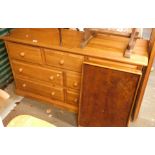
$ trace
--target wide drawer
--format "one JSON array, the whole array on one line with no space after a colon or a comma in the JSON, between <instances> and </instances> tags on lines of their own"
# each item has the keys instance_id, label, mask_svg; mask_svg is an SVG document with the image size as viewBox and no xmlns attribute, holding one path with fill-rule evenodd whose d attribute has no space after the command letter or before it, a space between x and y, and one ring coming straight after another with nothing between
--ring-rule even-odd
<instances>
[{"instance_id":1,"label":"wide drawer","mask_svg":"<svg viewBox=\"0 0 155 155\"><path fill-rule=\"evenodd\" d=\"M16 88L20 90L25 91L29 93L31 93L45 97L50 98L53 100L65 101L64 100L64 93L63 88L51 87L44 84L34 82L34 81L25 80L18 77L15 78L16 84Z\"/></svg>"},{"instance_id":2,"label":"wide drawer","mask_svg":"<svg viewBox=\"0 0 155 155\"><path fill-rule=\"evenodd\" d=\"M13 70L16 75L20 75L24 76L28 78L30 78L30 80L31 80L35 79L44 81L49 82L54 85L58 85L62 86L63 84L63 73L60 71L50 69L46 69L46 68L34 65L24 63L16 61L13 60L12 63Z\"/></svg>"},{"instance_id":3,"label":"wide drawer","mask_svg":"<svg viewBox=\"0 0 155 155\"><path fill-rule=\"evenodd\" d=\"M8 41L7 45L10 57L14 59L22 60L25 61L35 63L42 64L42 61L41 52L40 48L38 48L30 46L13 43L9 42Z\"/></svg>"},{"instance_id":4,"label":"wide drawer","mask_svg":"<svg viewBox=\"0 0 155 155\"><path fill-rule=\"evenodd\" d=\"M80 88L81 78L80 74L72 72L68 72L70 71L66 72L66 86L69 88L75 89L79 90Z\"/></svg>"},{"instance_id":5,"label":"wide drawer","mask_svg":"<svg viewBox=\"0 0 155 155\"><path fill-rule=\"evenodd\" d=\"M119 62L115 62L113 61L100 59L89 57L88 56L88 63L93 63L94 65L97 64L95 65L100 65L104 67L112 69L117 70L128 72L137 74L141 74L142 68L142 66L140 66L132 64L127 64ZM87 63L87 62L83 62L86 63Z\"/></svg>"},{"instance_id":6,"label":"wide drawer","mask_svg":"<svg viewBox=\"0 0 155 155\"><path fill-rule=\"evenodd\" d=\"M73 91L67 90L66 93L66 102L70 104L77 105L79 102L79 93Z\"/></svg>"},{"instance_id":7,"label":"wide drawer","mask_svg":"<svg viewBox=\"0 0 155 155\"><path fill-rule=\"evenodd\" d=\"M45 60L47 64L52 66L59 67L65 69L71 70L74 71L81 72L82 68L82 65L84 58L83 56L76 55L62 52L53 50L49 50L45 49L44 52L45 50Z\"/></svg>"}]
</instances>

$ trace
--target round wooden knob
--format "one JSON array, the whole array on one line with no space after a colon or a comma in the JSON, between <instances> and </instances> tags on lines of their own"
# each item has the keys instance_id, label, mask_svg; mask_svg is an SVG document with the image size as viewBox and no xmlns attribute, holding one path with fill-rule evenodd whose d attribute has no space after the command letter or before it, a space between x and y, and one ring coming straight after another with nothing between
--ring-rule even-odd
<instances>
[{"instance_id":1,"label":"round wooden knob","mask_svg":"<svg viewBox=\"0 0 155 155\"><path fill-rule=\"evenodd\" d=\"M104 113L105 112L104 109L100 112Z\"/></svg>"},{"instance_id":2,"label":"round wooden knob","mask_svg":"<svg viewBox=\"0 0 155 155\"><path fill-rule=\"evenodd\" d=\"M77 87L78 85L77 81L76 83L75 81L73 84L74 87Z\"/></svg>"},{"instance_id":3,"label":"round wooden knob","mask_svg":"<svg viewBox=\"0 0 155 155\"><path fill-rule=\"evenodd\" d=\"M25 88L26 86L25 82L23 85L22 83L22 87Z\"/></svg>"},{"instance_id":4,"label":"round wooden knob","mask_svg":"<svg viewBox=\"0 0 155 155\"><path fill-rule=\"evenodd\" d=\"M23 70L22 68L19 68L19 69L20 74Z\"/></svg>"},{"instance_id":5,"label":"round wooden knob","mask_svg":"<svg viewBox=\"0 0 155 155\"><path fill-rule=\"evenodd\" d=\"M60 74L55 75L58 77L60 77Z\"/></svg>"},{"instance_id":6,"label":"round wooden knob","mask_svg":"<svg viewBox=\"0 0 155 155\"><path fill-rule=\"evenodd\" d=\"M60 60L59 64L62 65L64 64L64 60Z\"/></svg>"},{"instance_id":7,"label":"round wooden knob","mask_svg":"<svg viewBox=\"0 0 155 155\"><path fill-rule=\"evenodd\" d=\"M54 76L50 76L50 80L54 80Z\"/></svg>"},{"instance_id":8,"label":"round wooden knob","mask_svg":"<svg viewBox=\"0 0 155 155\"><path fill-rule=\"evenodd\" d=\"M22 51L20 54L21 57L24 57L25 55L24 51L23 53Z\"/></svg>"},{"instance_id":9,"label":"round wooden knob","mask_svg":"<svg viewBox=\"0 0 155 155\"><path fill-rule=\"evenodd\" d=\"M55 94L55 92L52 92L51 95L54 96Z\"/></svg>"},{"instance_id":10,"label":"round wooden knob","mask_svg":"<svg viewBox=\"0 0 155 155\"><path fill-rule=\"evenodd\" d=\"M76 104L78 102L78 98L75 98L74 101Z\"/></svg>"}]
</instances>

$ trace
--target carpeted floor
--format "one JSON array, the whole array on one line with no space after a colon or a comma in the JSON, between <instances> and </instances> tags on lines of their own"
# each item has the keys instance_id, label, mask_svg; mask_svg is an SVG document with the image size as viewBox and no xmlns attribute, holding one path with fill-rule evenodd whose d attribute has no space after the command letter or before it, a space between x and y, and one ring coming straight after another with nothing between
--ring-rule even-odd
<instances>
[{"instance_id":1,"label":"carpeted floor","mask_svg":"<svg viewBox=\"0 0 155 155\"><path fill-rule=\"evenodd\" d=\"M73 113L63 110L61 110L55 107L50 104L46 103L42 103L31 99L24 98L21 102L16 102L17 106L12 110L11 111L7 117L3 120L3 121L5 127L15 116L22 115L29 115L34 116L41 119L51 123L55 125L55 126L62 127L68 127L77 126L76 122L77 118L77 115Z\"/></svg>"},{"instance_id":2,"label":"carpeted floor","mask_svg":"<svg viewBox=\"0 0 155 155\"><path fill-rule=\"evenodd\" d=\"M15 89L14 82L10 84L5 88L5 91L10 95L9 99L0 103L0 118L2 118L2 120L9 114L11 110L15 108L16 104L15 103L20 101L24 98L15 94Z\"/></svg>"}]
</instances>

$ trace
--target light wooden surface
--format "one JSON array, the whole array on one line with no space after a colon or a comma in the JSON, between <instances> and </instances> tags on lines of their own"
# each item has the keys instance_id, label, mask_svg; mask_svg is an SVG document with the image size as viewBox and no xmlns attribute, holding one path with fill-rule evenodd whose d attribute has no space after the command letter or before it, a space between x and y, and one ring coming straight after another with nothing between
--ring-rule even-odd
<instances>
[{"instance_id":1,"label":"light wooden surface","mask_svg":"<svg viewBox=\"0 0 155 155\"><path fill-rule=\"evenodd\" d=\"M103 35L99 35L91 40L89 44L83 49L80 48L80 43L84 32L80 32L71 30L67 30L63 29L62 31L63 43L61 47L59 45L59 39L58 30L56 29L31 29L25 28L27 29L16 29L12 32L10 36L8 36L4 37L5 40L28 44L31 45L43 47L65 51L72 53L88 56L92 56L94 57L108 59L126 63L133 64L137 64L147 66L148 61L148 57L147 50L148 46L147 41L139 39L136 42L136 44L133 50L133 54L132 54L130 59L124 58L123 53L124 50L129 40L128 38L112 36ZM35 43L34 40L38 40Z\"/></svg>"},{"instance_id":2,"label":"light wooden surface","mask_svg":"<svg viewBox=\"0 0 155 155\"><path fill-rule=\"evenodd\" d=\"M126 37L130 38L128 43L125 49L124 50L124 57L130 58L135 44L135 42L139 33L137 29L135 28L130 29L126 29L126 31L118 31L117 29L113 29L99 28L84 28L84 32L83 39L81 43L81 48L83 48L87 46L87 45L90 41L92 39L98 34L110 35L115 36Z\"/></svg>"}]
</instances>

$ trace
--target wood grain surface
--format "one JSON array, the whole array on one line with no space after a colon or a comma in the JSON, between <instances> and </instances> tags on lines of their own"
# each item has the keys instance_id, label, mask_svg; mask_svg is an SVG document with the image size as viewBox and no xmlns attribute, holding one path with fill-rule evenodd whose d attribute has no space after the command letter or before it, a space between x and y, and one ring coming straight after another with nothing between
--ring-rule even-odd
<instances>
[{"instance_id":1,"label":"wood grain surface","mask_svg":"<svg viewBox=\"0 0 155 155\"><path fill-rule=\"evenodd\" d=\"M84 76L83 75L82 90L82 95L80 103L79 112L79 126L127 126L129 121L130 113L132 109L134 97L137 89L140 77L140 75L113 70L107 68L99 67L92 65L88 64L84 64L83 72Z\"/></svg>"}]
</instances>

